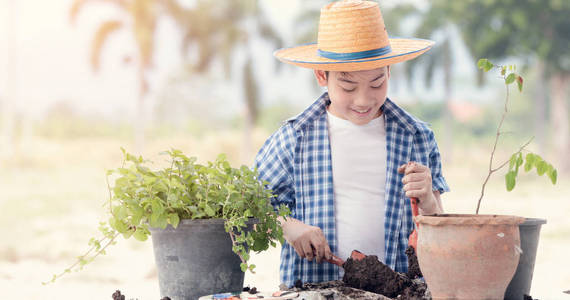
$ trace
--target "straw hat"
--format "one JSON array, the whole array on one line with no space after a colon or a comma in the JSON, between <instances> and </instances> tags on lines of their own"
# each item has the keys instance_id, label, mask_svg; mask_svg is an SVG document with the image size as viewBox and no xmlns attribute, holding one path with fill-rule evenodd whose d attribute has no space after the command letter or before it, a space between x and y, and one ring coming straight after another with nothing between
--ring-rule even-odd
<instances>
[{"instance_id":1,"label":"straw hat","mask_svg":"<svg viewBox=\"0 0 570 300\"><path fill-rule=\"evenodd\" d=\"M331 71L349 71L370 70L412 59L422 54L431 48L434 42L429 40L402 38L389 38L384 23L378 4L372 1L350 0L342 0L325 5L321 10L318 37L318 43L289 48L279 49L273 54L283 62L307 68Z\"/></svg>"}]
</instances>

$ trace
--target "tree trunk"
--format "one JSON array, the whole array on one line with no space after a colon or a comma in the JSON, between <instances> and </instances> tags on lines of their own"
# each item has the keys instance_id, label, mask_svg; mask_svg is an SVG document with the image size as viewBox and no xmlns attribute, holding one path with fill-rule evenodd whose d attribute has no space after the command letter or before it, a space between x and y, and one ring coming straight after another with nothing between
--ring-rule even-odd
<instances>
[{"instance_id":1,"label":"tree trunk","mask_svg":"<svg viewBox=\"0 0 570 300\"><path fill-rule=\"evenodd\" d=\"M145 99L148 90L148 86L144 75L145 75L144 69L141 65L138 73L139 81L139 90L138 97L136 105L136 114L134 117L134 133L135 153L142 154L144 149L145 137L145 112L144 107Z\"/></svg>"},{"instance_id":2,"label":"tree trunk","mask_svg":"<svg viewBox=\"0 0 570 300\"><path fill-rule=\"evenodd\" d=\"M443 154L442 156L448 164L452 161L453 153L453 132L452 117L450 109L452 94L453 93L452 86L452 66L451 55L450 42L448 38L444 46L443 61L444 59L444 86L445 92L444 96L445 100L445 104L444 119L443 118L444 125L443 131L444 133Z\"/></svg>"},{"instance_id":3,"label":"tree trunk","mask_svg":"<svg viewBox=\"0 0 570 300\"><path fill-rule=\"evenodd\" d=\"M244 65L243 82L243 87L245 103L244 122L244 134L242 152L242 157L241 159L243 163L251 163L252 149L252 132L257 119L259 102L258 88L253 69L252 60L249 56Z\"/></svg>"},{"instance_id":4,"label":"tree trunk","mask_svg":"<svg viewBox=\"0 0 570 300\"><path fill-rule=\"evenodd\" d=\"M540 88L545 86L544 71L544 63L538 60L536 70L537 70L536 81L536 87L534 95L534 135L536 138L536 142L538 146L539 153L543 153L545 149L545 137L546 127L545 129L546 121L546 97L544 89Z\"/></svg>"},{"instance_id":5,"label":"tree trunk","mask_svg":"<svg viewBox=\"0 0 570 300\"><path fill-rule=\"evenodd\" d=\"M570 161L567 156L570 152L570 131L568 117L568 104L566 87L570 81L570 76L565 74L557 73L552 76L550 80L551 86L551 107L552 137L555 151L558 162L559 169L565 172L570 171Z\"/></svg>"}]
</instances>

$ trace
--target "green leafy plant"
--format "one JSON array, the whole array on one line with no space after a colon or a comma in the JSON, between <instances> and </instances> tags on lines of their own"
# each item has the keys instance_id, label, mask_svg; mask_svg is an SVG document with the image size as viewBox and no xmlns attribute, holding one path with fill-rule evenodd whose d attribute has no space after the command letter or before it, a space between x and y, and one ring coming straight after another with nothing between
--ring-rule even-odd
<instances>
[{"instance_id":1,"label":"green leafy plant","mask_svg":"<svg viewBox=\"0 0 570 300\"><path fill-rule=\"evenodd\" d=\"M290 213L289 207L282 205L278 210L274 209L270 202L273 195L266 187L267 182L258 181L257 171L244 166L232 168L222 153L216 160L205 165L197 164L195 157L188 157L178 150L172 150L160 153L169 157L169 166L155 171L151 170L147 165L152 162L131 155L121 148L124 158L123 165L119 168L107 172L107 178L115 176L114 186L108 184L109 192L109 218L107 222L101 222L99 230L102 235L100 239L90 238L88 251L82 255L68 268L59 274L53 275L50 283L67 273L80 270L98 256L105 253L108 246L116 243L117 236L121 235L126 239L131 237L144 242L150 234L149 227L165 229L169 224L176 229L181 219L198 219L221 218L225 220L224 226L231 238L234 252L241 258L241 270L254 272L255 265L248 263L250 250L258 252L268 249L269 245L276 246L276 241L283 243L283 232L278 220L278 216L287 217ZM251 218L255 218L256 224L253 230L247 230L246 222Z\"/></svg>"},{"instance_id":2,"label":"green leafy plant","mask_svg":"<svg viewBox=\"0 0 570 300\"><path fill-rule=\"evenodd\" d=\"M516 152L511 155L510 159L504 162L497 167L493 165L495 153L499 139L502 134L501 128L508 112L509 96L509 85L516 82L519 92L522 92L524 80L522 76L516 72L516 65L498 65L494 64L487 59L482 58L478 61L477 66L486 72L492 70L496 70L504 81L506 89L506 93L503 113L496 132L495 140L490 157L488 173L483 183L480 197L477 204L476 214L478 215L482 198L483 198L486 185L491 175L509 164L509 169L505 176L506 189L511 192L516 184L516 180L520 166L524 165L525 173L535 168L538 175L547 174L553 184L556 184L557 178L557 170L550 164L537 154L533 153L526 149L532 140L532 138L520 147ZM522 156L525 151L526 155Z\"/></svg>"}]
</instances>

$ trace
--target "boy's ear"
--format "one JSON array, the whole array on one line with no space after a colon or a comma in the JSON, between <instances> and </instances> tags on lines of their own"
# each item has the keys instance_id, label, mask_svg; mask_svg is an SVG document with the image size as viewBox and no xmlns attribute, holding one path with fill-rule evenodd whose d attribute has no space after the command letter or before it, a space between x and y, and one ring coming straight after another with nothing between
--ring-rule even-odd
<instances>
[{"instance_id":1,"label":"boy's ear","mask_svg":"<svg viewBox=\"0 0 570 300\"><path fill-rule=\"evenodd\" d=\"M328 77L324 70L314 70L314 74L317 81L320 86L325 87L327 86L328 82Z\"/></svg>"}]
</instances>

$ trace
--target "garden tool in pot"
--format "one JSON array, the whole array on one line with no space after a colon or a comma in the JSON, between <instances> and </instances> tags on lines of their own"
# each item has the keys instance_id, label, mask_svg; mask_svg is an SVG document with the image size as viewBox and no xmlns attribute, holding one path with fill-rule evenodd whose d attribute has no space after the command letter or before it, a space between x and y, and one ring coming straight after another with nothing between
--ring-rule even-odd
<instances>
[{"instance_id":1,"label":"garden tool in pot","mask_svg":"<svg viewBox=\"0 0 570 300\"><path fill-rule=\"evenodd\" d=\"M408 269L407 276L412 279L418 277L423 277L420 269L418 260L417 255L417 242L418 236L417 229L419 224L414 221L414 225L415 227L409 237L408 247L405 252L407 256L408 260ZM410 200L412 211L413 218L414 217L418 216L419 212L418 207L418 202L419 202L417 198L412 197Z\"/></svg>"},{"instance_id":2,"label":"garden tool in pot","mask_svg":"<svg viewBox=\"0 0 570 300\"><path fill-rule=\"evenodd\" d=\"M417 241L418 235L416 229L418 227L418 223L414 222L415 227L409 237L409 240L408 245L412 247L415 252L417 249ZM410 200L412 209L412 213L413 217L415 217L419 215L418 202L419 202L417 198L412 197Z\"/></svg>"}]
</instances>

